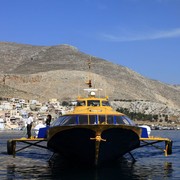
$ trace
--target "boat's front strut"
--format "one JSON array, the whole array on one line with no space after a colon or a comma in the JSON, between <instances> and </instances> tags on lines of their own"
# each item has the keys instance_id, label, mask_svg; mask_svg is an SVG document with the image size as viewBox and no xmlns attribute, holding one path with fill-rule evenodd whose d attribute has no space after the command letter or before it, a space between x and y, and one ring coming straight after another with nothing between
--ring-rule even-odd
<instances>
[{"instance_id":1,"label":"boat's front strut","mask_svg":"<svg viewBox=\"0 0 180 180\"><path fill-rule=\"evenodd\" d=\"M137 161L136 160L132 154L131 152L128 152L131 157L133 161L133 163Z\"/></svg>"},{"instance_id":2,"label":"boat's front strut","mask_svg":"<svg viewBox=\"0 0 180 180\"><path fill-rule=\"evenodd\" d=\"M31 139L25 138L21 138L19 139L12 139L7 141L7 152L9 155L13 155L13 157L15 157L17 152L21 151L22 150L26 149L32 146L35 146L41 148L48 149L47 146L40 145L39 143L44 142L42 141L47 141L47 139L43 138L29 138ZM28 144L28 145L17 150L16 149L16 144L17 142L21 142L27 144Z\"/></svg>"},{"instance_id":3,"label":"boat's front strut","mask_svg":"<svg viewBox=\"0 0 180 180\"><path fill-rule=\"evenodd\" d=\"M139 147L139 148L142 147L147 146L151 146L155 147L155 148L160 150L164 152L165 154L165 156L167 156L171 154L172 154L172 142L173 144L172 140L171 140L167 138L155 137L151 136L147 138L140 138L141 144ZM165 148L160 147L155 145L155 144L163 142L164 140L165 144Z\"/></svg>"},{"instance_id":4,"label":"boat's front strut","mask_svg":"<svg viewBox=\"0 0 180 180\"><path fill-rule=\"evenodd\" d=\"M102 139L101 136L102 135L98 133L100 132L97 133L95 138L90 138L90 140L95 140L96 141L95 144L96 142L95 149L95 165L98 165L99 154L99 150L100 142L102 141L106 141L106 139Z\"/></svg>"}]
</instances>

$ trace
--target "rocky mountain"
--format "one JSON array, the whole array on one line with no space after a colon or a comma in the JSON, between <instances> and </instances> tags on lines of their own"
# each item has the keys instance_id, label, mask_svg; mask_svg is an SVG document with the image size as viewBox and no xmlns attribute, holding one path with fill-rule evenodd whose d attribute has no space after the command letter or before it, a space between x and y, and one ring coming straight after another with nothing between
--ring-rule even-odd
<instances>
[{"instance_id":1,"label":"rocky mountain","mask_svg":"<svg viewBox=\"0 0 180 180\"><path fill-rule=\"evenodd\" d=\"M108 95L111 100L122 100L122 99L147 101L155 103L160 103L175 109L180 109L180 86L176 85L177 86L170 85L154 80L148 79L126 67L112 63L100 58L91 56L79 51L77 48L68 45L46 46L36 46L12 43L2 42L0 44L0 97L19 97L27 99L37 99L45 101L52 98L56 98L62 100L75 99L78 95L83 93L82 89L86 87L85 83L90 76L93 82L93 87L101 88L105 91L100 92L101 95ZM91 71L88 70L88 62L91 58Z\"/></svg>"}]
</instances>

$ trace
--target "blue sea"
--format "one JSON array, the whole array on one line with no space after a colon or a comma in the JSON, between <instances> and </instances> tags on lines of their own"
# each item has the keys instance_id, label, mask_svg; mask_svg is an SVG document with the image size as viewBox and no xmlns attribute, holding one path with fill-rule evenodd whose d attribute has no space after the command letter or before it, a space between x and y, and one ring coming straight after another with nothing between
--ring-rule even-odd
<instances>
[{"instance_id":1,"label":"blue sea","mask_svg":"<svg viewBox=\"0 0 180 180\"><path fill-rule=\"evenodd\" d=\"M74 179L83 180L116 180L131 179L150 180L173 179L180 180L180 131L176 130L153 130L151 133L152 136L165 137L169 138L173 140L173 151L172 155L165 157L164 152L159 149L152 147L145 147L132 151L133 156L137 160L133 163L131 156L127 155L118 162L118 163L103 167L95 168L84 168L75 166L71 167L65 166L58 157L54 161L50 163L48 161L52 154L52 153L47 150L36 147L32 147L23 150L17 153L15 158L7 154L7 140L23 136L22 131L0 131L0 180L10 180L19 179L23 180L27 179L32 180L38 179L39 180L50 180L54 179L65 180L76 180ZM25 146L24 144L18 143L16 148ZM165 147L164 142L159 144L163 149Z\"/></svg>"}]
</instances>

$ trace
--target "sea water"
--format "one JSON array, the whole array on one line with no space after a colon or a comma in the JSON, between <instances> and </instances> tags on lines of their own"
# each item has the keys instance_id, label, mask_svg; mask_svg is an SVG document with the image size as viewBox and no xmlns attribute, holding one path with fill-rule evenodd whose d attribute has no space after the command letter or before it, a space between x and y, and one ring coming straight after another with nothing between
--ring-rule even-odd
<instances>
[{"instance_id":1,"label":"sea water","mask_svg":"<svg viewBox=\"0 0 180 180\"><path fill-rule=\"evenodd\" d=\"M180 179L180 130L169 130L171 131L163 130L153 130L150 135L161 137L165 137L169 138L173 140L173 144L172 155L165 157L164 152L160 150L153 147L145 147L132 151L132 155L136 160L134 163L132 159L128 154L117 163L108 166L95 168L86 168L73 166L73 167L64 166L60 159L61 158L56 158L52 164L48 161L52 154L50 151L36 147L31 147L18 152L17 153L15 158L11 155L7 155L7 140L23 136L22 131L0 131L0 180L29 179L40 179L44 180L49 179L49 180L54 179L65 180L63 179L76 180L74 179L83 180L95 180L132 179L149 180L174 179ZM19 148L27 146L21 143L17 143L17 148ZM164 148L164 142L158 145ZM45 141L43 145L46 145Z\"/></svg>"}]
</instances>

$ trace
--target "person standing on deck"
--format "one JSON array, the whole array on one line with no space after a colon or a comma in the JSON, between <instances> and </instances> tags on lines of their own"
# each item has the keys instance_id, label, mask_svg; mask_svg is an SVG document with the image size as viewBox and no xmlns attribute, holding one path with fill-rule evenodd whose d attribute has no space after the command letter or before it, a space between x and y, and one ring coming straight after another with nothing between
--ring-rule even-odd
<instances>
[{"instance_id":1,"label":"person standing on deck","mask_svg":"<svg viewBox=\"0 0 180 180\"><path fill-rule=\"evenodd\" d=\"M52 117L50 114L48 114L46 120L46 126L50 126L51 121Z\"/></svg>"},{"instance_id":2,"label":"person standing on deck","mask_svg":"<svg viewBox=\"0 0 180 180\"><path fill-rule=\"evenodd\" d=\"M31 130L33 122L33 120L32 113L28 113L27 126L27 132L28 138L31 138Z\"/></svg>"}]
</instances>

